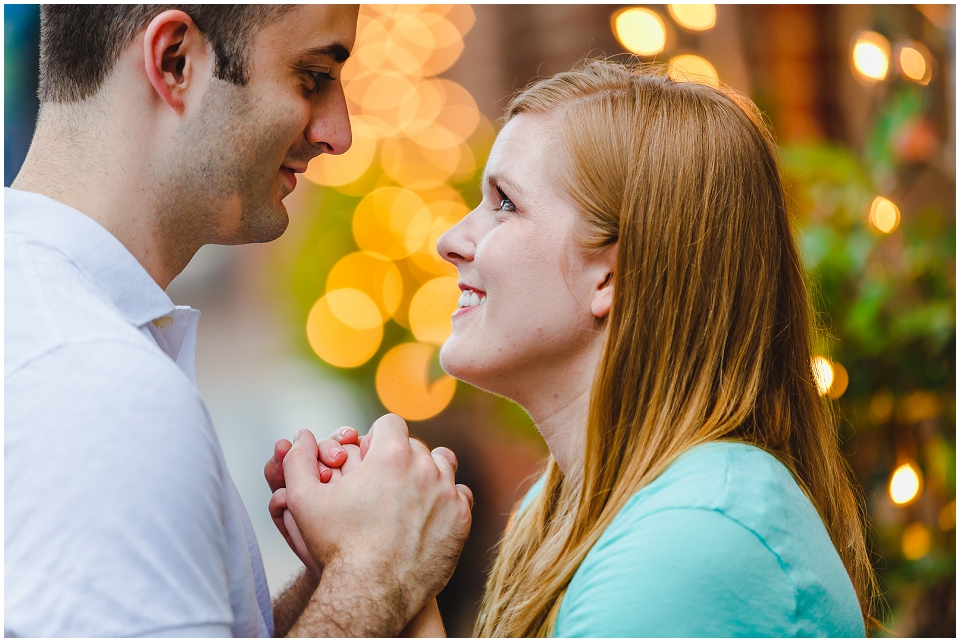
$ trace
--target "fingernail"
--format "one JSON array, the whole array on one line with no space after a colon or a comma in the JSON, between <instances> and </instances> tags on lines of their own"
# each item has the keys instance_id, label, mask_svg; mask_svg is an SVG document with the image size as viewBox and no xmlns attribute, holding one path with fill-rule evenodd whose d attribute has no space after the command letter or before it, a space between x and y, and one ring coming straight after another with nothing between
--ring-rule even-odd
<instances>
[{"instance_id":1,"label":"fingernail","mask_svg":"<svg viewBox=\"0 0 960 642\"><path fill-rule=\"evenodd\" d=\"M334 459L344 452L341 448L337 447L334 447L329 450L329 455L331 459Z\"/></svg>"},{"instance_id":2,"label":"fingernail","mask_svg":"<svg viewBox=\"0 0 960 642\"><path fill-rule=\"evenodd\" d=\"M304 435L305 431L303 428L296 433L293 441L295 443Z\"/></svg>"},{"instance_id":3,"label":"fingernail","mask_svg":"<svg viewBox=\"0 0 960 642\"><path fill-rule=\"evenodd\" d=\"M346 436L349 432L352 429L348 427L340 430L339 435L342 437Z\"/></svg>"},{"instance_id":4,"label":"fingernail","mask_svg":"<svg viewBox=\"0 0 960 642\"><path fill-rule=\"evenodd\" d=\"M332 472L328 469L325 469L320 472L320 479L322 483L328 482L332 476Z\"/></svg>"}]
</instances>

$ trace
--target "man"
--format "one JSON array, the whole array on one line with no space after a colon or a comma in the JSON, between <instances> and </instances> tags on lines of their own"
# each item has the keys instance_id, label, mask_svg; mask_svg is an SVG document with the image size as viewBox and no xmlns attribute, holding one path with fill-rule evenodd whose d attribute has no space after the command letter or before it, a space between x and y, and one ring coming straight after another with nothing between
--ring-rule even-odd
<instances>
[{"instance_id":1,"label":"man","mask_svg":"<svg viewBox=\"0 0 960 642\"><path fill-rule=\"evenodd\" d=\"M427 451L394 415L375 423L363 461L335 484L323 484L319 472L344 463L344 450L301 430L283 463L290 509L298 519L311 567L271 606L257 544L196 385L194 357L198 311L174 306L163 290L203 245L273 241L288 225L283 201L312 156L345 152L352 140L339 74L355 39L357 8L345 6L48 6L42 9L40 116L29 153L12 189L5 190L5 634L21 636L137 636L396 635L448 580L470 525L471 491L454 483L455 459L448 450ZM282 471L267 466L272 485L284 483Z\"/></svg>"}]
</instances>

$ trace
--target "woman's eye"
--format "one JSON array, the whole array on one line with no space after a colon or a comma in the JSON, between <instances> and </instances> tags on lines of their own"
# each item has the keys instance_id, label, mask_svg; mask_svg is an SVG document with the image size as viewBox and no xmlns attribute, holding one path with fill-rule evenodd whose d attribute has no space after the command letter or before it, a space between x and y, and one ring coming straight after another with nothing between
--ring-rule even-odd
<instances>
[{"instance_id":1,"label":"woman's eye","mask_svg":"<svg viewBox=\"0 0 960 642\"><path fill-rule=\"evenodd\" d=\"M499 211L515 211L515 206L512 202L498 186L497 189L497 193L501 200L499 207Z\"/></svg>"}]
</instances>

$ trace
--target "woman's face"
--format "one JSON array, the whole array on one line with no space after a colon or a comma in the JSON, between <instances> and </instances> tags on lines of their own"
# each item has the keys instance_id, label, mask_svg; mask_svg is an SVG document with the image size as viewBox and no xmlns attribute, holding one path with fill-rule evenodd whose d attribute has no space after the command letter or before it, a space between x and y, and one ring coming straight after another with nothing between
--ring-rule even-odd
<instances>
[{"instance_id":1,"label":"woman's face","mask_svg":"<svg viewBox=\"0 0 960 642\"><path fill-rule=\"evenodd\" d=\"M611 251L588 258L578 242L574 227L579 216L573 203L552 176L558 154L562 152L557 118L523 113L504 126L491 151L483 179L483 199L480 205L438 240L438 253L459 268L460 306L452 317L452 334L441 350L441 363L449 374L479 387L520 401L526 387L555 378L549 372L577 366L599 344L601 327L596 318L605 316L609 303L597 309L596 299L610 296L605 286L612 268Z\"/></svg>"}]
</instances>

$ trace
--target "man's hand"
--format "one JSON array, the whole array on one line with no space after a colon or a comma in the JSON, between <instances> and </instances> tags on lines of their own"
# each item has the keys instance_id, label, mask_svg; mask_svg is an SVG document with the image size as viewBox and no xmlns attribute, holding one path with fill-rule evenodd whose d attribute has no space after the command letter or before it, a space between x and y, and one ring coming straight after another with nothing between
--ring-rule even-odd
<instances>
[{"instance_id":1,"label":"man's hand","mask_svg":"<svg viewBox=\"0 0 960 642\"><path fill-rule=\"evenodd\" d=\"M342 427L332 434L330 438L322 440L318 445L319 459L318 469L321 481L325 482L331 479L333 470L341 467L347 461L346 453L342 446L349 444L357 445L361 442L358 431L351 427ZM283 439L276 441L273 457L267 461L264 467L264 476L272 492L285 486L284 475L282 465L283 459L292 446L290 440Z\"/></svg>"},{"instance_id":2,"label":"man's hand","mask_svg":"<svg viewBox=\"0 0 960 642\"><path fill-rule=\"evenodd\" d=\"M319 587L291 634L300 635L318 631L345 636L395 636L449 580L471 525L472 494L468 488L455 484L456 457L443 447L431 453L421 442L409 438L406 424L396 415L386 415L375 423L364 445L366 454L355 470L333 484L323 484L317 466L319 451L313 434L301 430L283 461L286 501L310 554L325 571Z\"/></svg>"},{"instance_id":3,"label":"man's hand","mask_svg":"<svg viewBox=\"0 0 960 642\"><path fill-rule=\"evenodd\" d=\"M310 555L298 531L297 526L291 515L286 510L285 494L277 495L277 491L282 491L285 486L282 462L293 444L285 439L276 441L273 458L267 461L264 468L264 475L271 490L275 493L270 503L269 508L273 521L288 544L314 578L318 580L323 569ZM321 441L318 445L318 455L317 469L320 480L325 482L342 475L340 468L348 462L348 450L356 454L355 458L359 460L359 435L357 430L351 427L342 427L327 439Z\"/></svg>"}]
</instances>

